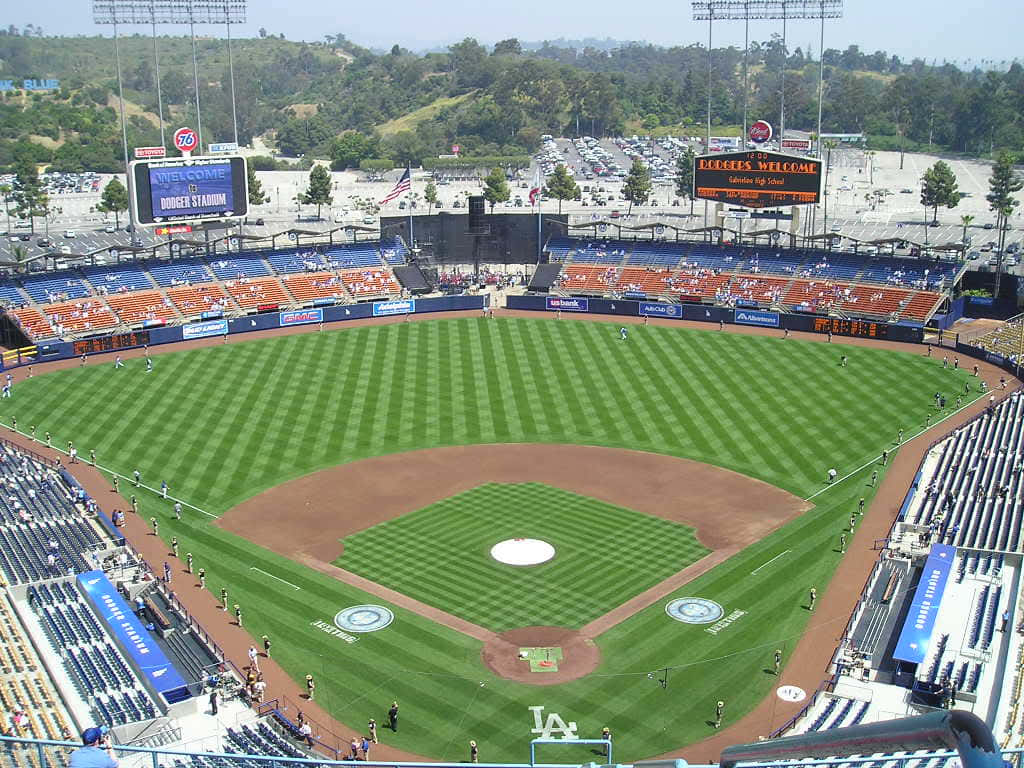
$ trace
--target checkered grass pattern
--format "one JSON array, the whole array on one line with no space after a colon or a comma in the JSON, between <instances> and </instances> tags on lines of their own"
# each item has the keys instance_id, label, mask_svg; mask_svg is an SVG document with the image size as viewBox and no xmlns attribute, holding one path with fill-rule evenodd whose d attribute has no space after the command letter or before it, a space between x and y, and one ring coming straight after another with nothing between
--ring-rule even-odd
<instances>
[{"instance_id":1,"label":"checkered grass pattern","mask_svg":"<svg viewBox=\"0 0 1024 768\"><path fill-rule=\"evenodd\" d=\"M344 554L334 564L494 631L532 625L579 627L701 558L710 551L698 543L690 527L538 483L506 484L489 483L346 537ZM488 552L496 542L516 537L544 539L556 548L556 557L546 563L522 568L499 563Z\"/></svg>"}]
</instances>

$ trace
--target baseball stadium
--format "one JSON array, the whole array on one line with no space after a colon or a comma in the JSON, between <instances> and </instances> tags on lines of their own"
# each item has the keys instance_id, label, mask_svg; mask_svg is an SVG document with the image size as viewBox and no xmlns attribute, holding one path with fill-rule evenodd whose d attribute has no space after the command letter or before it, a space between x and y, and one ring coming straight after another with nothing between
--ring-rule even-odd
<instances>
[{"instance_id":1,"label":"baseball stadium","mask_svg":"<svg viewBox=\"0 0 1024 768\"><path fill-rule=\"evenodd\" d=\"M750 765L818 764L856 768L995 768L1018 764L1024 747L1024 605L1020 602L1024 537L1024 405L1018 376L1024 333L1012 275L988 304L971 300L965 248L890 237L868 243L831 231L800 235L819 200L823 160L758 150L697 156L693 186L706 214L639 222L618 217L486 213L483 197L471 196L467 213L417 215L383 215L375 225L250 233L244 156L203 156L200 137L185 127L173 135L180 156L125 158L133 227L192 225L204 236L124 249L110 260L91 252L0 277L3 395L0 399L0 692L4 764L16 768L58 768L83 749L105 750L127 768L249 768L326 765L356 760L386 766ZM772 226L745 232L732 206L782 208ZM381 207L410 192L412 177L400 173ZM762 164L736 181L728 176L749 154ZM772 137L766 122L750 140Z\"/></svg>"}]
</instances>

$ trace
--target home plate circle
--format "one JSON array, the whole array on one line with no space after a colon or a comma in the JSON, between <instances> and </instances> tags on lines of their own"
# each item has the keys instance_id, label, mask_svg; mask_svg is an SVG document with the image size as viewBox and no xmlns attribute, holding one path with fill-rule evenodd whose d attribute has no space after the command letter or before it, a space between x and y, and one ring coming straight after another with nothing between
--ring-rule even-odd
<instances>
[{"instance_id":1,"label":"home plate circle","mask_svg":"<svg viewBox=\"0 0 1024 768\"><path fill-rule=\"evenodd\" d=\"M527 538L515 538L502 541L494 545L489 552L492 557L501 563L518 566L527 566L545 563L555 556L555 548L549 543L542 540Z\"/></svg>"}]
</instances>

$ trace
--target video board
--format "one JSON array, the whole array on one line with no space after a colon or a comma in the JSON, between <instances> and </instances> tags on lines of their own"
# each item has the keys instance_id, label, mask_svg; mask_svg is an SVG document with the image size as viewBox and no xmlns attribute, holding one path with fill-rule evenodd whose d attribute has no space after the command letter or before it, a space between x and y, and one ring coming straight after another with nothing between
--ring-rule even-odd
<instances>
[{"instance_id":1,"label":"video board","mask_svg":"<svg viewBox=\"0 0 1024 768\"><path fill-rule=\"evenodd\" d=\"M136 223L141 227L188 221L212 221L241 218L247 214L248 204L246 166L244 158L236 156L195 157L139 161L131 163L131 176L133 184L132 204Z\"/></svg>"},{"instance_id":2,"label":"video board","mask_svg":"<svg viewBox=\"0 0 1024 768\"><path fill-rule=\"evenodd\" d=\"M694 197L752 208L786 205L813 204L819 202L821 183L821 162L815 159L754 150L750 151L702 155L695 158L694 177Z\"/></svg>"}]
</instances>

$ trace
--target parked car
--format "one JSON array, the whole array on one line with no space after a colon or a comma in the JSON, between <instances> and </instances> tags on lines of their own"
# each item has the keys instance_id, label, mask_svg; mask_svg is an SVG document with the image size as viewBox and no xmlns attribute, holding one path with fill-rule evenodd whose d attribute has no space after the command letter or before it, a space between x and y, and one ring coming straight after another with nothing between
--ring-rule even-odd
<instances>
[{"instance_id":1,"label":"parked car","mask_svg":"<svg viewBox=\"0 0 1024 768\"><path fill-rule=\"evenodd\" d=\"M76 230L66 229L63 233L64 238L76 238Z\"/></svg>"},{"instance_id":2,"label":"parked car","mask_svg":"<svg viewBox=\"0 0 1024 768\"><path fill-rule=\"evenodd\" d=\"M42 248L46 248L51 246L51 239L44 237L36 241L37 246Z\"/></svg>"},{"instance_id":3,"label":"parked car","mask_svg":"<svg viewBox=\"0 0 1024 768\"><path fill-rule=\"evenodd\" d=\"M112 234L117 232L117 228L113 225L108 225L104 228L104 232L108 234Z\"/></svg>"},{"instance_id":4,"label":"parked car","mask_svg":"<svg viewBox=\"0 0 1024 768\"><path fill-rule=\"evenodd\" d=\"M1016 256L1010 255L1005 256L1003 261L1004 265L1012 267L1018 265L1019 262Z\"/></svg>"},{"instance_id":5,"label":"parked car","mask_svg":"<svg viewBox=\"0 0 1024 768\"><path fill-rule=\"evenodd\" d=\"M983 229L988 230L994 229L994 223L992 222L987 222L983 224Z\"/></svg>"},{"instance_id":6,"label":"parked car","mask_svg":"<svg viewBox=\"0 0 1024 768\"><path fill-rule=\"evenodd\" d=\"M612 210L610 214L610 218L616 219L621 217L621 215L620 211L616 209L617 210Z\"/></svg>"},{"instance_id":7,"label":"parked car","mask_svg":"<svg viewBox=\"0 0 1024 768\"><path fill-rule=\"evenodd\" d=\"M60 253L64 255L69 255L73 252L72 251L71 247L67 245L63 245L60 249Z\"/></svg>"}]
</instances>

